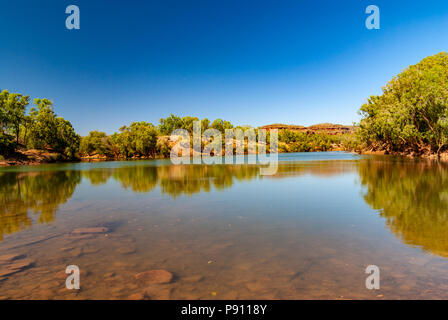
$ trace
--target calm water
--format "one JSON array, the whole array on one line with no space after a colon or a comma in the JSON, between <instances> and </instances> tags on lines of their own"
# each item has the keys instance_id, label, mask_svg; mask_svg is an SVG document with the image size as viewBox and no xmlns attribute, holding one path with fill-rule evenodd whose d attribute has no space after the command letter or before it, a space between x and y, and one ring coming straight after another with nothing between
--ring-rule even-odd
<instances>
[{"instance_id":1,"label":"calm water","mask_svg":"<svg viewBox=\"0 0 448 320\"><path fill-rule=\"evenodd\" d=\"M28 265L13 274L1 276L3 267L0 258L0 299L123 299L136 294L153 299L429 299L448 298L448 166L434 162L401 160L389 157L363 157L342 153L282 154L278 172L275 176L259 176L259 168L250 165L218 166L195 165L174 166L168 161L152 161L85 163L0 169L0 256L19 253ZM174 280L170 284L144 285L134 278L138 272L161 268L174 274ZM81 268L81 291L65 290L65 267L74 264ZM373 263L381 269L381 291L365 289L365 268ZM72 230L85 227L108 227L107 234L73 235Z\"/></svg>"}]
</instances>

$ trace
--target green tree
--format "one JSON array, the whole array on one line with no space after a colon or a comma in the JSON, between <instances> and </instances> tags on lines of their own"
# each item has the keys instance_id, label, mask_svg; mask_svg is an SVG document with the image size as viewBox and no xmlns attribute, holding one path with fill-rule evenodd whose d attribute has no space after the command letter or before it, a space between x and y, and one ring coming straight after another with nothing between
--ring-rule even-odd
<instances>
[{"instance_id":1,"label":"green tree","mask_svg":"<svg viewBox=\"0 0 448 320\"><path fill-rule=\"evenodd\" d=\"M182 128L183 124L183 122L181 118L172 114L169 117L160 119L159 130L162 135L171 135L172 132L176 129Z\"/></svg>"},{"instance_id":2,"label":"green tree","mask_svg":"<svg viewBox=\"0 0 448 320\"><path fill-rule=\"evenodd\" d=\"M49 99L35 99L34 103L36 104L37 109L33 107L30 111L30 116L31 128L30 133L29 146L33 148L48 148L65 154L69 158L73 158L79 148L80 138L76 133L69 121L55 115L53 104Z\"/></svg>"},{"instance_id":3,"label":"green tree","mask_svg":"<svg viewBox=\"0 0 448 320\"><path fill-rule=\"evenodd\" d=\"M146 157L151 156L155 156L157 148L157 137L158 133L155 127L151 123L143 122L133 122L129 127L125 126L121 127L119 133L114 133L111 138L113 144L117 154L126 158L136 156L142 156Z\"/></svg>"},{"instance_id":4,"label":"green tree","mask_svg":"<svg viewBox=\"0 0 448 320\"><path fill-rule=\"evenodd\" d=\"M151 123L143 122L133 122L130 127L131 134L133 138L133 142L135 145L134 149L136 153L142 156L154 156L156 152L157 138L157 131L155 127Z\"/></svg>"},{"instance_id":5,"label":"green tree","mask_svg":"<svg viewBox=\"0 0 448 320\"><path fill-rule=\"evenodd\" d=\"M16 93L10 93L5 89L0 95L1 114L0 117L4 127L8 130L8 129L14 134L17 144L19 143L20 129L25 117L26 108L29 103L29 97Z\"/></svg>"},{"instance_id":6,"label":"green tree","mask_svg":"<svg viewBox=\"0 0 448 320\"><path fill-rule=\"evenodd\" d=\"M220 119L215 119L210 127L219 131L223 134L224 134L226 129L232 129L233 127L233 125L228 121L227 121Z\"/></svg>"},{"instance_id":7,"label":"green tree","mask_svg":"<svg viewBox=\"0 0 448 320\"><path fill-rule=\"evenodd\" d=\"M384 88L382 96L371 96L366 103L361 107L360 112L362 118L358 132L362 141L370 148L383 149L392 152L426 152L440 154L448 145L448 54L443 52L426 58L419 63L408 68L389 82Z\"/></svg>"},{"instance_id":8,"label":"green tree","mask_svg":"<svg viewBox=\"0 0 448 320\"><path fill-rule=\"evenodd\" d=\"M94 154L103 155L107 156L112 154L112 147L110 139L104 132L95 131L91 131L88 136L82 138L80 145L80 150L79 150L82 155L90 155Z\"/></svg>"},{"instance_id":9,"label":"green tree","mask_svg":"<svg viewBox=\"0 0 448 320\"><path fill-rule=\"evenodd\" d=\"M206 118L205 118L201 120L201 130L203 131L207 130L210 126L210 120Z\"/></svg>"}]
</instances>

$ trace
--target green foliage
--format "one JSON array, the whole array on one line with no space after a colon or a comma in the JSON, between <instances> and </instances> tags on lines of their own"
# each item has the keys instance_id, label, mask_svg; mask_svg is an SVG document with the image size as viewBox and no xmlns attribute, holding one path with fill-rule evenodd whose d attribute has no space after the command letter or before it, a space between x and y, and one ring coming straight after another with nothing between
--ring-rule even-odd
<instances>
[{"instance_id":1,"label":"green foliage","mask_svg":"<svg viewBox=\"0 0 448 320\"><path fill-rule=\"evenodd\" d=\"M88 136L82 138L81 140L80 147L79 151L81 155L91 155L95 154L103 156L109 156L113 154L113 148L111 144L110 138L103 132L95 131L91 131Z\"/></svg>"},{"instance_id":2,"label":"green foliage","mask_svg":"<svg viewBox=\"0 0 448 320\"><path fill-rule=\"evenodd\" d=\"M0 242L4 235L13 233L23 229L28 228L34 223L48 223L54 221L59 206L67 201L73 194L77 186L81 181L81 172L74 170L64 171L58 170L52 171L27 173L9 172L0 173Z\"/></svg>"},{"instance_id":3,"label":"green foliage","mask_svg":"<svg viewBox=\"0 0 448 320\"><path fill-rule=\"evenodd\" d=\"M57 117L53 109L53 105L51 101L47 99L35 99L35 107L31 108L29 115L26 114L26 109L29 103L29 97L14 93L10 93L6 90L0 92L0 154L12 153L20 144L29 148L37 148L41 149L46 148L62 153L68 158L74 158L78 150L80 138L75 132L70 122L60 117Z\"/></svg>"},{"instance_id":4,"label":"green foliage","mask_svg":"<svg viewBox=\"0 0 448 320\"><path fill-rule=\"evenodd\" d=\"M364 200L386 220L386 226L407 244L420 247L434 254L448 257L448 169L447 163L441 162L419 161L383 161L379 159L374 159L367 161L359 162L359 170L360 182L364 190Z\"/></svg>"},{"instance_id":5,"label":"green foliage","mask_svg":"<svg viewBox=\"0 0 448 320\"><path fill-rule=\"evenodd\" d=\"M158 134L156 128L151 123L143 122L134 122L128 127L124 126L120 129L120 133L114 133L111 138L116 154L125 158L132 157L154 157L157 150L157 136Z\"/></svg>"},{"instance_id":6,"label":"green foliage","mask_svg":"<svg viewBox=\"0 0 448 320\"><path fill-rule=\"evenodd\" d=\"M32 148L42 149L46 148L60 152L64 154L69 158L74 158L79 148L80 138L75 132L70 122L60 117L57 117L54 111L52 102L47 99L35 99L34 104L36 105L37 109L33 107L30 111L30 136L28 142L28 146Z\"/></svg>"},{"instance_id":7,"label":"green foliage","mask_svg":"<svg viewBox=\"0 0 448 320\"><path fill-rule=\"evenodd\" d=\"M228 121L226 121L221 119L217 119L212 123L211 128L215 129L219 131L223 134L224 134L226 129L232 129L233 127L233 125Z\"/></svg>"},{"instance_id":8,"label":"green foliage","mask_svg":"<svg viewBox=\"0 0 448 320\"><path fill-rule=\"evenodd\" d=\"M157 152L161 158L162 157L165 158L170 156L171 148L170 148L168 140L164 139L159 139L156 146L157 150Z\"/></svg>"},{"instance_id":9,"label":"green foliage","mask_svg":"<svg viewBox=\"0 0 448 320\"><path fill-rule=\"evenodd\" d=\"M179 117L172 114L167 118L163 119L165 118L160 119L159 132L163 135L171 135L172 132L177 129L182 128L183 124L182 119Z\"/></svg>"},{"instance_id":10,"label":"green foliage","mask_svg":"<svg viewBox=\"0 0 448 320\"><path fill-rule=\"evenodd\" d=\"M15 93L11 93L7 90L3 90L5 91L0 92L0 117L1 127L2 133L9 133L14 135L17 145L19 142L20 127L23 122L25 118L25 114L26 108L29 103L29 98L30 97Z\"/></svg>"},{"instance_id":11,"label":"green foliage","mask_svg":"<svg viewBox=\"0 0 448 320\"><path fill-rule=\"evenodd\" d=\"M195 117L187 116L181 118L172 114L169 117L160 119L160 123L158 127L158 130L161 135L170 136L174 130L179 129L186 129L191 135L193 132L193 124L195 121L199 121L199 118ZM210 127L210 120L206 118L201 120L200 119L202 132L211 127L219 130L222 132L221 130L224 124L226 130L233 127L228 121L224 121L220 119L215 120Z\"/></svg>"},{"instance_id":12,"label":"green foliage","mask_svg":"<svg viewBox=\"0 0 448 320\"><path fill-rule=\"evenodd\" d=\"M6 134L0 134L0 155L6 155L11 154L14 150L16 145L13 136Z\"/></svg>"},{"instance_id":13,"label":"green foliage","mask_svg":"<svg viewBox=\"0 0 448 320\"><path fill-rule=\"evenodd\" d=\"M281 130L279 133L279 141L284 143L287 145L280 145L279 147L281 152L300 152L323 151L328 151L332 149L333 145L340 145L342 140L341 135L331 135L324 133L310 133L287 130Z\"/></svg>"},{"instance_id":14,"label":"green foliage","mask_svg":"<svg viewBox=\"0 0 448 320\"><path fill-rule=\"evenodd\" d=\"M392 152L422 152L439 153L447 148L448 139L448 53L442 53L425 58L419 63L408 68L389 82L384 88L382 96L371 96L366 104L361 107L360 112L362 118L358 134L367 147L386 150Z\"/></svg>"}]
</instances>

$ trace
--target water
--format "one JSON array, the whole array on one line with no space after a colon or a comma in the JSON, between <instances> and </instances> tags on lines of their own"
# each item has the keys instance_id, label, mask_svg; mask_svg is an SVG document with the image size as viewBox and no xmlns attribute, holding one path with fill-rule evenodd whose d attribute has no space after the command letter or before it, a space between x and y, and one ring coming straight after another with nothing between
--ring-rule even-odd
<instances>
[{"instance_id":1,"label":"water","mask_svg":"<svg viewBox=\"0 0 448 320\"><path fill-rule=\"evenodd\" d=\"M407 160L390 157L363 157L345 153L282 154L276 176L260 176L256 165L196 165L172 166L168 160L63 164L0 169L0 255L19 254L31 264L15 273L1 276L3 267L0 260L0 299L122 299L135 297L157 299L448 299L448 166L443 163ZM136 273L154 269L167 270L175 276L170 284L145 284L135 278ZM65 289L65 267L76 264L81 270L81 291ZM367 265L377 265L381 271L381 290L367 290L365 285ZM107 234L75 235L72 230L85 227L108 227Z\"/></svg>"}]
</instances>

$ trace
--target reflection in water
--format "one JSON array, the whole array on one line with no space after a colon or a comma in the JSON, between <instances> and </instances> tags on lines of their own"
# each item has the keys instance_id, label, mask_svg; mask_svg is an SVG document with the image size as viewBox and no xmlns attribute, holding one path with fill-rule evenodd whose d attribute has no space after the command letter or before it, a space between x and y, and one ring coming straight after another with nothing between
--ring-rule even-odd
<instances>
[{"instance_id":1,"label":"reflection in water","mask_svg":"<svg viewBox=\"0 0 448 320\"><path fill-rule=\"evenodd\" d=\"M359 162L359 173L362 185L368 188L363 198L372 208L379 211L382 217L386 218L386 223L390 230L408 244L422 247L423 249L444 257L448 257L448 164L421 161L415 162L410 162L368 160Z\"/></svg>"},{"instance_id":2,"label":"reflection in water","mask_svg":"<svg viewBox=\"0 0 448 320\"><path fill-rule=\"evenodd\" d=\"M194 166L133 166L114 168L107 168L77 171L15 172L0 173L0 188L1 192L0 207L0 241L4 234L10 234L21 230L32 225L32 219L28 214L30 210L35 214L39 213L37 223L47 223L53 221L58 207L69 199L74 192L76 187L81 181L81 176L88 179L92 185L98 185L105 184L112 177L120 183L123 188L129 188L135 192L150 192L159 184L162 192L176 198L182 194L189 195L203 191L209 192L213 185L218 191L232 186L234 180L245 180L252 179L258 176L259 168L252 166L216 166L196 165Z\"/></svg>"},{"instance_id":3,"label":"reflection in water","mask_svg":"<svg viewBox=\"0 0 448 320\"><path fill-rule=\"evenodd\" d=\"M163 161L143 161L39 166L0 171L0 255L21 255L18 262L0 262L0 298L29 299L122 299L136 296L153 299L320 299L359 298L378 299L377 293L365 289L364 267L372 263L379 265L389 279L380 285L383 298L447 298L448 276L448 256L447 214L448 204L448 165L421 161L405 161L387 157L365 158L353 161L329 159L317 153L313 161L294 160L280 162L276 176L260 176L256 165L195 165L175 166ZM65 289L65 267L70 264L80 265L86 273L83 290L76 294ZM134 275L149 270L166 270L175 276L173 283L155 286L138 281ZM100 227L109 227L108 234L75 234L74 229ZM26 266L10 275L10 266L18 263ZM53 221L50 225L32 228L30 226Z\"/></svg>"},{"instance_id":4,"label":"reflection in water","mask_svg":"<svg viewBox=\"0 0 448 320\"><path fill-rule=\"evenodd\" d=\"M237 181L246 181L256 179L273 179L295 177L307 174L324 178L354 172L358 173L363 187L365 187L364 201L374 209L379 211L391 231L408 244L422 247L426 250L444 257L448 256L448 165L431 162L393 161L390 157L357 161L313 161L297 163L281 163L275 176L265 177L259 176L259 167L254 165L159 165L129 165L112 168L95 168L87 170L63 170L28 172L10 172L0 173L0 241L5 234L10 234L31 226L35 215L37 223L47 223L53 221L58 207L69 199L73 194L82 177L86 179L94 186L105 184L109 181L118 181L123 188L142 193L150 192L159 185L160 192L174 198L184 195L188 196L202 192L209 192L213 189L220 191L230 187Z\"/></svg>"},{"instance_id":5,"label":"reflection in water","mask_svg":"<svg viewBox=\"0 0 448 320\"><path fill-rule=\"evenodd\" d=\"M111 176L122 185L123 188L142 193L150 192L158 185L160 185L162 194L167 194L174 198L183 194L190 195L201 192L209 192L212 185L218 190L223 190L232 186L235 179L239 181L244 180L250 180L258 177L259 168L255 166L232 166L218 165L214 166L200 165L187 165L183 166L132 166L109 169L96 169L83 172L83 177L87 178L94 185L106 183Z\"/></svg>"},{"instance_id":6,"label":"reflection in water","mask_svg":"<svg viewBox=\"0 0 448 320\"><path fill-rule=\"evenodd\" d=\"M96 168L82 171L66 170L27 172L10 172L0 173L0 188L1 192L0 215L0 241L4 234L10 234L23 229L32 225L32 220L28 214L31 210L34 214L40 213L37 223L47 223L53 221L58 207L70 198L81 181L81 176L89 180L92 185L96 186L104 184L112 178L120 183L123 188L142 193L150 192L159 184L161 192L174 198L184 195L188 196L202 192L210 192L212 188L220 191L231 187L235 181L242 181L262 178L259 174L259 167L255 165L183 165L175 166L171 165L155 166L132 165L115 168ZM276 178L305 174L309 172L321 175L341 174L348 168L353 169L351 162L327 161L321 163L280 165Z\"/></svg>"},{"instance_id":7,"label":"reflection in water","mask_svg":"<svg viewBox=\"0 0 448 320\"><path fill-rule=\"evenodd\" d=\"M2 240L4 234L9 234L31 226L32 221L28 214L29 211L39 215L37 219L38 223L47 223L53 221L59 205L65 203L72 195L76 187L81 180L80 172L74 171L54 171L56 172L16 173L0 173L0 240Z\"/></svg>"}]
</instances>

